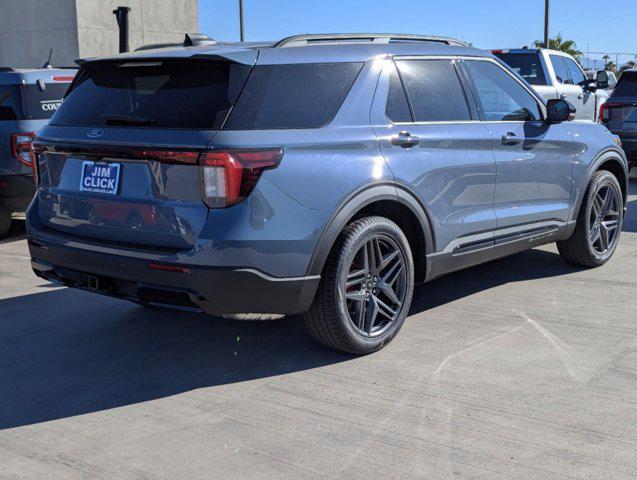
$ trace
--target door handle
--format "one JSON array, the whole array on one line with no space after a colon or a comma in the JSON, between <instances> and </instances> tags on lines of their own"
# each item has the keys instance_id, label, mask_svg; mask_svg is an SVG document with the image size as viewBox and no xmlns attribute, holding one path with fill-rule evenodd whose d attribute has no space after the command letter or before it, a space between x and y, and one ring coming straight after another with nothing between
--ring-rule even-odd
<instances>
[{"instance_id":1,"label":"door handle","mask_svg":"<svg viewBox=\"0 0 637 480\"><path fill-rule=\"evenodd\" d=\"M392 137L391 140L392 145L399 146L402 148L412 148L420 143L420 139L416 136L412 136L409 132L405 131L401 131L398 135Z\"/></svg>"},{"instance_id":2,"label":"door handle","mask_svg":"<svg viewBox=\"0 0 637 480\"><path fill-rule=\"evenodd\" d=\"M501 141L502 140L502 145L516 145L520 143L520 141L513 132L508 132L504 134L503 133Z\"/></svg>"},{"instance_id":3,"label":"door handle","mask_svg":"<svg viewBox=\"0 0 637 480\"><path fill-rule=\"evenodd\" d=\"M584 98L584 94L583 93L579 93L581 94L578 94L578 99L582 99Z\"/></svg>"},{"instance_id":4,"label":"door handle","mask_svg":"<svg viewBox=\"0 0 637 480\"><path fill-rule=\"evenodd\" d=\"M566 93L562 93L560 96L561 99L566 99L568 96L568 94Z\"/></svg>"}]
</instances>

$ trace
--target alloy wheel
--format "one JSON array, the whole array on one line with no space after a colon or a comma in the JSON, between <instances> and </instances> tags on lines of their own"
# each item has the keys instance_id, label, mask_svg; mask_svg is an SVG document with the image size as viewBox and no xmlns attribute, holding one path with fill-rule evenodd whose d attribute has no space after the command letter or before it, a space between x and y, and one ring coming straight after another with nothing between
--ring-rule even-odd
<instances>
[{"instance_id":1,"label":"alloy wheel","mask_svg":"<svg viewBox=\"0 0 637 480\"><path fill-rule=\"evenodd\" d=\"M611 185L604 185L598 190L593 199L592 206L589 218L589 236L592 248L598 255L604 255L610 251L615 245L618 238L620 221L620 213L619 209L620 201L617 191Z\"/></svg>"},{"instance_id":2,"label":"alloy wheel","mask_svg":"<svg viewBox=\"0 0 637 480\"><path fill-rule=\"evenodd\" d=\"M368 337L374 337L382 334L399 318L406 295L407 274L404 254L395 241L386 235L374 235L362 245L352 259L348 270L344 287L345 293L344 297L345 307L352 325L361 335Z\"/></svg>"}]
</instances>

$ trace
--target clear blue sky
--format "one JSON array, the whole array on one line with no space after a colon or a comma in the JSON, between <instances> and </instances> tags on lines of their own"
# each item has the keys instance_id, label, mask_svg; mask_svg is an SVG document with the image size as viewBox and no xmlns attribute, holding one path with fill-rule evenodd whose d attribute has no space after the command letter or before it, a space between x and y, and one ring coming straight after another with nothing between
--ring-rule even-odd
<instances>
[{"instance_id":1,"label":"clear blue sky","mask_svg":"<svg viewBox=\"0 0 637 480\"><path fill-rule=\"evenodd\" d=\"M425 33L456 37L468 41L481 48L508 47L523 46L543 37L544 0L344 0L244 0L246 40L271 40L298 33L375 32ZM552 35L560 31L564 37L576 40L580 50L612 52L637 52L637 0L552 0ZM200 31L220 40L238 40L238 0L199 0L199 17ZM620 57L620 62L628 60L632 57Z\"/></svg>"}]
</instances>

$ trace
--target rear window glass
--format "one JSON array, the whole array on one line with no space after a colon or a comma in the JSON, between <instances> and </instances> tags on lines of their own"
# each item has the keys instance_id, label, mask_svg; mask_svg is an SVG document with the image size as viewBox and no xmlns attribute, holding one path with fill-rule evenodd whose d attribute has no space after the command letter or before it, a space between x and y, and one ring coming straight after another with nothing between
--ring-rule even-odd
<instances>
[{"instance_id":1,"label":"rear window glass","mask_svg":"<svg viewBox=\"0 0 637 480\"><path fill-rule=\"evenodd\" d=\"M340 107L362 67L363 63L326 63L322 64L298 64L267 66L255 66L245 87L224 128L228 130L302 129L319 128L327 124L334 116Z\"/></svg>"},{"instance_id":2,"label":"rear window glass","mask_svg":"<svg viewBox=\"0 0 637 480\"><path fill-rule=\"evenodd\" d=\"M20 91L18 86L14 85L0 85L0 121L13 121L22 119Z\"/></svg>"},{"instance_id":3,"label":"rear window glass","mask_svg":"<svg viewBox=\"0 0 637 480\"><path fill-rule=\"evenodd\" d=\"M414 120L418 122L457 121L466 121L471 119L470 113L466 97L455 68L449 60L401 60L396 63L409 98Z\"/></svg>"},{"instance_id":4,"label":"rear window glass","mask_svg":"<svg viewBox=\"0 0 637 480\"><path fill-rule=\"evenodd\" d=\"M546 85L547 83L540 57L539 55L530 53L526 54L506 53L495 54L500 59L521 76L531 85Z\"/></svg>"},{"instance_id":5,"label":"rear window glass","mask_svg":"<svg viewBox=\"0 0 637 480\"><path fill-rule=\"evenodd\" d=\"M119 126L205 130L216 130L220 128L246 79L251 67L223 62L170 60L172 61L114 63L106 62L91 64L81 70L76 84L50 122L56 125L99 126Z\"/></svg>"},{"instance_id":6,"label":"rear window glass","mask_svg":"<svg viewBox=\"0 0 637 480\"><path fill-rule=\"evenodd\" d=\"M69 86L69 83L56 83L54 84L45 84L45 88L43 92L37 85L26 85L22 86L24 119L49 119L57 111L61 104L65 93Z\"/></svg>"},{"instance_id":7,"label":"rear window glass","mask_svg":"<svg viewBox=\"0 0 637 480\"><path fill-rule=\"evenodd\" d=\"M613 93L613 97L637 97L637 72L624 72L621 76L619 80Z\"/></svg>"}]
</instances>

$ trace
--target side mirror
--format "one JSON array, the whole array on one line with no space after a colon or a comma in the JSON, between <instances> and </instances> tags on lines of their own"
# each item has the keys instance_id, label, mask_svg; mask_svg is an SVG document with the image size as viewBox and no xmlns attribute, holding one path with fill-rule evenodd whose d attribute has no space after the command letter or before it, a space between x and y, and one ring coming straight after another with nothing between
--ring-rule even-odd
<instances>
[{"instance_id":1,"label":"side mirror","mask_svg":"<svg viewBox=\"0 0 637 480\"><path fill-rule=\"evenodd\" d=\"M605 89L609 88L609 77L606 71L599 71L597 74L597 88L600 89Z\"/></svg>"},{"instance_id":2,"label":"side mirror","mask_svg":"<svg viewBox=\"0 0 637 480\"><path fill-rule=\"evenodd\" d=\"M597 91L598 87L598 81L594 79L587 79L577 84L580 86L586 91L589 92L594 93Z\"/></svg>"},{"instance_id":3,"label":"side mirror","mask_svg":"<svg viewBox=\"0 0 637 480\"><path fill-rule=\"evenodd\" d=\"M575 106L569 102L563 99L552 99L547 101L547 123L553 124L567 121L571 121L575 118L576 110Z\"/></svg>"}]
</instances>

